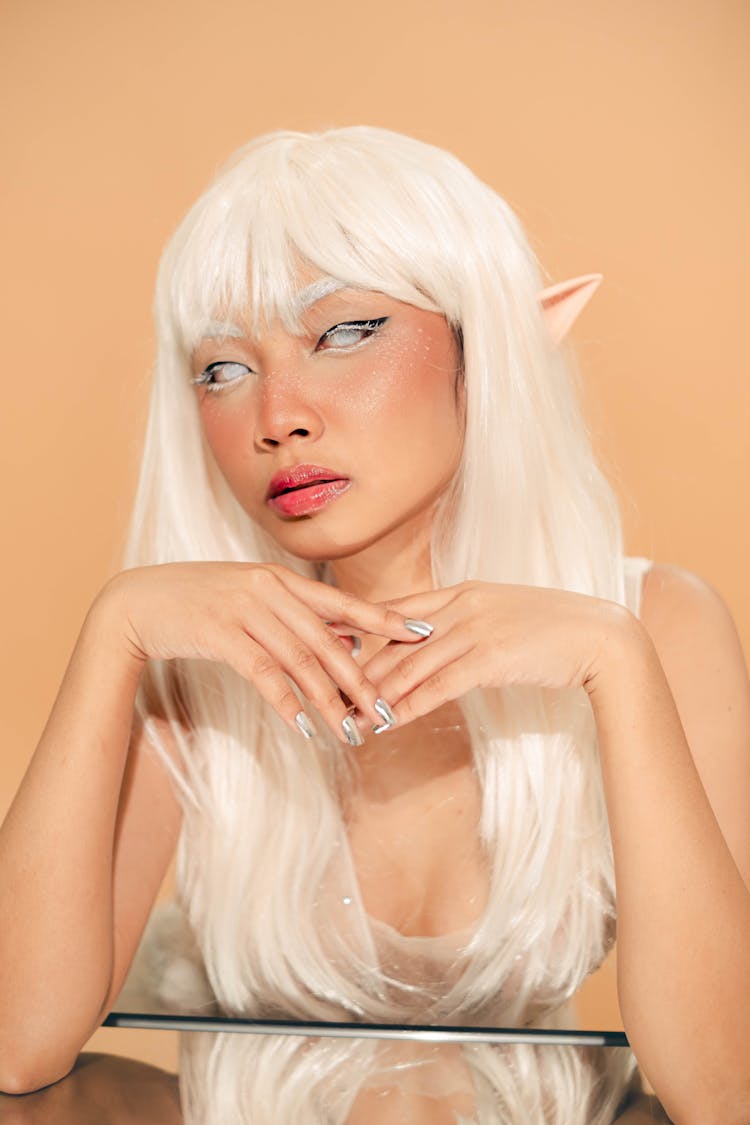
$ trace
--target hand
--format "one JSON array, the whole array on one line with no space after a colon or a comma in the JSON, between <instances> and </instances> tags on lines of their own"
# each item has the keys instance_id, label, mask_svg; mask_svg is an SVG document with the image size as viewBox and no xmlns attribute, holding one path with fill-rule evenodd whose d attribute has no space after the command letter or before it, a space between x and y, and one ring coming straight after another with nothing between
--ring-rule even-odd
<instances>
[{"instance_id":1,"label":"hand","mask_svg":"<svg viewBox=\"0 0 750 1125\"><path fill-rule=\"evenodd\" d=\"M407 723L476 688L527 685L558 689L588 687L598 671L600 656L612 640L637 621L631 613L617 603L569 591L529 586L472 582L390 601L388 605L396 611L431 622L434 633L419 648L407 650L399 642L391 642L362 667L366 675L393 707L399 724Z\"/></svg>"},{"instance_id":2,"label":"hand","mask_svg":"<svg viewBox=\"0 0 750 1125\"><path fill-rule=\"evenodd\" d=\"M423 639L404 624L404 615L386 606L373 605L350 594L303 577L283 566L227 563L183 563L136 568L117 575L101 593L97 609L113 613L120 636L135 660L186 658L224 662L250 681L294 731L305 733L305 717L301 720L300 702L286 679L287 675L320 712L340 741L350 745L360 740L342 692L359 711L381 725L384 711L375 707L380 695L335 629L375 634L407 645Z\"/></svg>"}]
</instances>

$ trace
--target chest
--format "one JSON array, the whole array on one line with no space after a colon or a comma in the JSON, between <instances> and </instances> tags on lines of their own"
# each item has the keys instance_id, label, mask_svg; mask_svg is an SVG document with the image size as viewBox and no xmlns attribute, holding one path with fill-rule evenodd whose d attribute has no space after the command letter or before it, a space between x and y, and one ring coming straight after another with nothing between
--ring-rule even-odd
<instances>
[{"instance_id":1,"label":"chest","mask_svg":"<svg viewBox=\"0 0 750 1125\"><path fill-rule=\"evenodd\" d=\"M435 936L472 927L485 908L488 896L489 872L479 836L481 795L473 764L471 748L460 710L455 703L402 729L371 737L358 759L354 787L348 803L346 819L348 839L359 890L366 912L408 936Z\"/></svg>"}]
</instances>

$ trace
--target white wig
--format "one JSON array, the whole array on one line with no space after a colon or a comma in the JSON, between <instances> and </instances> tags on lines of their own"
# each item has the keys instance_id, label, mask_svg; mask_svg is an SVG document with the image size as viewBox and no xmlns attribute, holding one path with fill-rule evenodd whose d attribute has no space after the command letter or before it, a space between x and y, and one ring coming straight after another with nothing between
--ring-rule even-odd
<instances>
[{"instance_id":1,"label":"white wig","mask_svg":"<svg viewBox=\"0 0 750 1125\"><path fill-rule=\"evenodd\" d=\"M506 203L454 157L430 145L378 128L351 127L315 134L275 132L241 149L185 218L163 256L156 300L159 352L145 455L128 554L129 565L185 560L276 561L316 578L325 572L284 553L241 509L214 464L204 441L187 361L207 322L240 313L257 325L278 316L293 329L299 262L345 282L443 313L462 344L467 420L462 462L435 520L432 559L435 583L442 586L469 579L555 587L624 602L621 524L614 495L595 462L565 357L549 336L538 301L541 273L517 219ZM182 753L178 781L186 813L178 860L179 889L218 1008L232 1013L447 1022L490 1020L521 1024L562 1005L604 956L615 919L612 860L592 714L585 692L511 688L471 692L462 702L483 794L480 831L490 870L490 902L469 944L464 970L440 997L388 975L380 964L366 915L342 858L346 845L340 800L345 753L332 737L319 737L311 754L246 682L223 666L198 661L149 666L141 702L168 715Z\"/></svg>"}]
</instances>

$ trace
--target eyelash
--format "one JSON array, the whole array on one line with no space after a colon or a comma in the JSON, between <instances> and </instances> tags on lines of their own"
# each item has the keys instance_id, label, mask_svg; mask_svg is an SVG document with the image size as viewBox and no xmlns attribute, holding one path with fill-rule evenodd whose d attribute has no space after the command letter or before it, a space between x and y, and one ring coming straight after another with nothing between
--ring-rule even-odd
<instances>
[{"instance_id":1,"label":"eyelash","mask_svg":"<svg viewBox=\"0 0 750 1125\"><path fill-rule=\"evenodd\" d=\"M216 383L212 381L214 374L220 369L233 366L245 368L248 373L252 370L245 365L237 361L217 361L208 365L202 373L191 380L194 385L203 386L207 392L219 392L239 380L232 380L228 383ZM324 341L331 338L339 331L361 331L368 334L362 339L368 339L387 321L389 317L383 317L366 320L342 322L329 328L319 339L317 347ZM363 340L347 346L342 350L357 347Z\"/></svg>"},{"instance_id":2,"label":"eyelash","mask_svg":"<svg viewBox=\"0 0 750 1125\"><path fill-rule=\"evenodd\" d=\"M339 331L363 331L368 333L367 338L376 332L386 321L387 317L373 319L360 321L342 322L332 327L326 331L320 339L319 344Z\"/></svg>"}]
</instances>

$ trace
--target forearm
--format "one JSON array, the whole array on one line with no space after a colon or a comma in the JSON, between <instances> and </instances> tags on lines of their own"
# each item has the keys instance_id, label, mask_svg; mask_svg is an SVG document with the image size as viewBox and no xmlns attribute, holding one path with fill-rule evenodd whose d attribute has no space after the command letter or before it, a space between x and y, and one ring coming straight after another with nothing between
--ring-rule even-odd
<instances>
[{"instance_id":1,"label":"forearm","mask_svg":"<svg viewBox=\"0 0 750 1125\"><path fill-rule=\"evenodd\" d=\"M141 666L117 641L107 612L96 606L87 618L44 733L0 833L0 1069L4 1074L9 1059L24 1060L26 1048L37 1054L44 1043L53 1057L59 1050L62 1066L71 1048L77 1050L95 1024L109 984L113 953L112 861L115 824L132 723L134 701Z\"/></svg>"},{"instance_id":2,"label":"forearm","mask_svg":"<svg viewBox=\"0 0 750 1125\"><path fill-rule=\"evenodd\" d=\"M731 1121L739 1100L747 1095L750 1116L750 1064L746 1053L750 1035L750 894L728 849L697 773L672 695L655 650L645 630L634 619L613 630L595 675L587 686L596 722L614 852L618 910L618 983L624 1024L642 1067L675 1120Z\"/></svg>"}]
</instances>

